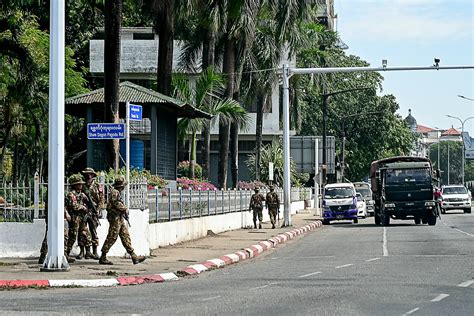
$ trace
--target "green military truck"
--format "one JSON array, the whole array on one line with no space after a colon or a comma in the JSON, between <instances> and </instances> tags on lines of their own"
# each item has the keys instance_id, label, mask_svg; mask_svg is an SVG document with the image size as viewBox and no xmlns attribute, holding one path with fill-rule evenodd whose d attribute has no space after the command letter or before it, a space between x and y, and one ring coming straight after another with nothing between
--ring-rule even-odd
<instances>
[{"instance_id":1,"label":"green military truck","mask_svg":"<svg viewBox=\"0 0 474 316\"><path fill-rule=\"evenodd\" d=\"M402 156L388 158L372 162L370 171L371 187L375 204L375 225L389 226L391 218L406 220L414 220L415 224L426 223L429 225L436 225L437 217L439 216L433 195L434 189L434 182L439 176L439 172L433 173L432 163L428 158Z\"/></svg>"}]
</instances>

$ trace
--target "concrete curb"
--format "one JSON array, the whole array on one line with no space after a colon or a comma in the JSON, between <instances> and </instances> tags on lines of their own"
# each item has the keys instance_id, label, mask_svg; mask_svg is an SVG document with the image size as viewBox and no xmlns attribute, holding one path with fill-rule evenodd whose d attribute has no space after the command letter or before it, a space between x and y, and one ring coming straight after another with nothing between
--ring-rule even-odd
<instances>
[{"instance_id":1,"label":"concrete curb","mask_svg":"<svg viewBox=\"0 0 474 316\"><path fill-rule=\"evenodd\" d=\"M177 280L182 276L196 275L206 271L226 266L255 257L264 252L300 235L322 226L322 222L318 220L306 225L275 236L267 240L263 240L249 247L233 253L225 255L219 258L210 259L204 262L198 264L194 264L180 270L175 273L166 273L138 276L132 276L113 278L100 279L68 280L0 280L0 288L45 287L105 287L142 284L147 283L158 283Z\"/></svg>"}]
</instances>

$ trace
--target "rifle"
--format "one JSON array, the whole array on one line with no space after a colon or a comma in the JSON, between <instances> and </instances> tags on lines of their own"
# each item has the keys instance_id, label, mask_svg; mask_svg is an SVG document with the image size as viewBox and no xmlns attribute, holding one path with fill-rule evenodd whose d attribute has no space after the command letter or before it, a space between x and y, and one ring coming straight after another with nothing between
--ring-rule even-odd
<instances>
[{"instance_id":1,"label":"rifle","mask_svg":"<svg viewBox=\"0 0 474 316\"><path fill-rule=\"evenodd\" d=\"M93 222L94 216L90 216L93 215L98 214L97 210L91 198L87 195L84 196L86 196L85 203L87 208L93 212L88 212L84 218L85 223L86 222L90 220L92 220ZM100 220L97 220L97 225L100 226ZM96 224L94 223L93 223L94 225Z\"/></svg>"},{"instance_id":2,"label":"rifle","mask_svg":"<svg viewBox=\"0 0 474 316\"><path fill-rule=\"evenodd\" d=\"M123 216L124 220L126 220L128 224L129 227L131 227L131 225L129 221L129 216L128 212L124 212L122 216Z\"/></svg>"}]
</instances>

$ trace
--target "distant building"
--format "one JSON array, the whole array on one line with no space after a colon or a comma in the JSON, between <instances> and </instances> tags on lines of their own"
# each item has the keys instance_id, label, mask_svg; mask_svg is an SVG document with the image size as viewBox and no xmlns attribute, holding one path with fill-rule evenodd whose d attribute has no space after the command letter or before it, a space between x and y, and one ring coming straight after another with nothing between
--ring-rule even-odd
<instances>
[{"instance_id":1,"label":"distant building","mask_svg":"<svg viewBox=\"0 0 474 316\"><path fill-rule=\"evenodd\" d=\"M410 154L411 156L424 157L429 157L430 147L431 145L436 144L442 141L448 141L461 142L463 138L460 131L452 127L446 130L435 128L425 126L418 124L410 109L408 116L404 120L410 129L416 136L414 146ZM466 132L464 138L465 146L468 147L467 142L468 137L469 139L469 147L471 143L471 139ZM474 140L472 140L473 148L469 155L472 155L471 159L474 159ZM467 156L467 150L466 152L466 158Z\"/></svg>"}]
</instances>

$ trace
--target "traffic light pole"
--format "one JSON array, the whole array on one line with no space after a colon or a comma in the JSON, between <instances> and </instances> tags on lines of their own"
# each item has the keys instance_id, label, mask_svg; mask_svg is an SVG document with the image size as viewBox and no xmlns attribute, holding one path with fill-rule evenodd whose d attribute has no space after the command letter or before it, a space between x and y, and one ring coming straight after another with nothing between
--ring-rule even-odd
<instances>
[{"instance_id":1,"label":"traffic light pole","mask_svg":"<svg viewBox=\"0 0 474 316\"><path fill-rule=\"evenodd\" d=\"M436 65L425 67L389 67L385 66L379 67L362 67L316 68L289 68L288 64L284 64L282 68L283 94L283 130L284 172L283 186L284 192L284 225L287 226L291 225L290 206L290 161L289 126L289 76L296 74L312 74L317 73L321 74L328 73L340 73L363 72L374 72L397 71L412 71L435 70L455 70L474 69L474 65L464 66L439 66L439 60L436 60ZM325 154L323 149L323 155Z\"/></svg>"}]
</instances>

